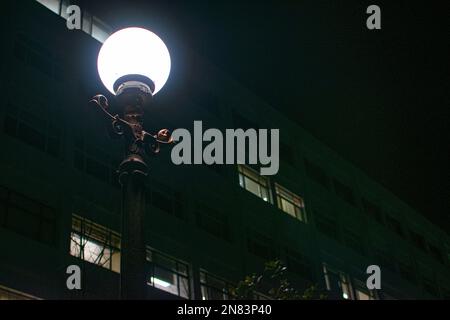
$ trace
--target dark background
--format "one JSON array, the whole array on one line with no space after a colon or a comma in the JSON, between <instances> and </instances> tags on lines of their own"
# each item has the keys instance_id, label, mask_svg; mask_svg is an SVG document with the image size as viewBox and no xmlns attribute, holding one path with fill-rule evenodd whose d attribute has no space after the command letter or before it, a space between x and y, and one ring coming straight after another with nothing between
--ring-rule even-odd
<instances>
[{"instance_id":1,"label":"dark background","mask_svg":"<svg viewBox=\"0 0 450 320\"><path fill-rule=\"evenodd\" d=\"M112 25L121 23L130 16L133 21L154 25L157 32L170 41L179 41L227 72L242 84L305 128L318 138L431 220L449 232L450 175L448 167L450 139L449 130L450 116L449 105L449 35L448 8L444 8L444 1L340 1L336 0L306 1L181 1L95 0L85 4L89 9ZM371 31L366 28L366 8L371 4L380 5L382 14L382 30Z\"/></svg>"}]
</instances>

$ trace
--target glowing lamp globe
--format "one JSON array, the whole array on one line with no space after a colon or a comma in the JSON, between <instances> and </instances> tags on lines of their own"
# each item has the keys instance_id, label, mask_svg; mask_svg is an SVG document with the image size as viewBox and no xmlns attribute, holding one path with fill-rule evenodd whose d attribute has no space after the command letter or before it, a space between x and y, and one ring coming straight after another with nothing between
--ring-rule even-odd
<instances>
[{"instance_id":1,"label":"glowing lamp globe","mask_svg":"<svg viewBox=\"0 0 450 320\"><path fill-rule=\"evenodd\" d=\"M101 80L107 89L114 94L117 94L120 86L126 83L131 83L145 86L146 88L150 89L152 95L156 94L164 85L168 78L170 71L171 63L169 51L164 43L157 35L150 31L142 28L132 27L117 31L107 38L100 50L97 63L98 71Z\"/></svg>"}]
</instances>

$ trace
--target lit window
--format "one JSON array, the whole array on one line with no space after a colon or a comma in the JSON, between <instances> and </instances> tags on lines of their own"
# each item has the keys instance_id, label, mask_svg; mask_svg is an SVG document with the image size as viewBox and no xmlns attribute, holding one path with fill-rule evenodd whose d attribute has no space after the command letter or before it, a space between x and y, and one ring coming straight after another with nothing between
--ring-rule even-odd
<instances>
[{"instance_id":1,"label":"lit window","mask_svg":"<svg viewBox=\"0 0 450 320\"><path fill-rule=\"evenodd\" d=\"M55 13L59 15L60 13L60 0L37 0L37 2L43 5Z\"/></svg>"},{"instance_id":2,"label":"lit window","mask_svg":"<svg viewBox=\"0 0 450 320\"><path fill-rule=\"evenodd\" d=\"M70 250L70 254L85 261L96 264L100 266L115 272L120 272L120 238L118 234L102 226L96 224L86 219L74 215L72 218L72 226Z\"/></svg>"},{"instance_id":3,"label":"lit window","mask_svg":"<svg viewBox=\"0 0 450 320\"><path fill-rule=\"evenodd\" d=\"M147 260L150 264L150 272L147 284L159 289L181 297L188 298L190 297L190 292L188 266L186 264L162 254L148 249L147 252Z\"/></svg>"},{"instance_id":4,"label":"lit window","mask_svg":"<svg viewBox=\"0 0 450 320\"><path fill-rule=\"evenodd\" d=\"M84 11L82 13L82 30L86 33L90 35L92 31L92 16L88 12Z\"/></svg>"},{"instance_id":5,"label":"lit window","mask_svg":"<svg viewBox=\"0 0 450 320\"><path fill-rule=\"evenodd\" d=\"M378 296L376 290L369 290L364 282L357 279L353 279L352 283L353 285L355 296L355 300L376 300Z\"/></svg>"},{"instance_id":6,"label":"lit window","mask_svg":"<svg viewBox=\"0 0 450 320\"><path fill-rule=\"evenodd\" d=\"M238 165L239 175L239 183L241 187L254 194L259 197L265 201L270 202L270 192L269 181L267 177L261 176L256 172L248 167L243 165Z\"/></svg>"},{"instance_id":7,"label":"lit window","mask_svg":"<svg viewBox=\"0 0 450 320\"><path fill-rule=\"evenodd\" d=\"M38 298L19 291L8 288L1 286L0 287L0 300L37 300Z\"/></svg>"},{"instance_id":8,"label":"lit window","mask_svg":"<svg viewBox=\"0 0 450 320\"><path fill-rule=\"evenodd\" d=\"M299 196L291 192L277 184L275 184L275 188L278 206L281 210L298 219L301 221L306 222L305 209L303 199Z\"/></svg>"},{"instance_id":9,"label":"lit window","mask_svg":"<svg viewBox=\"0 0 450 320\"><path fill-rule=\"evenodd\" d=\"M340 272L331 270L324 264L323 268L325 279L327 290L331 292L330 298L335 299L343 299L347 300L353 298L352 293L351 286L348 275Z\"/></svg>"},{"instance_id":10,"label":"lit window","mask_svg":"<svg viewBox=\"0 0 450 320\"><path fill-rule=\"evenodd\" d=\"M371 300L371 299L370 295L366 292L358 289L355 290L356 300Z\"/></svg>"},{"instance_id":11,"label":"lit window","mask_svg":"<svg viewBox=\"0 0 450 320\"><path fill-rule=\"evenodd\" d=\"M229 299L228 288L232 286L231 284L225 281L204 271L200 271L200 280L202 296L202 300L225 300Z\"/></svg>"},{"instance_id":12,"label":"lit window","mask_svg":"<svg viewBox=\"0 0 450 320\"><path fill-rule=\"evenodd\" d=\"M67 20L67 18L70 16L67 13L67 8L70 6L70 2L67 0L62 0L61 7L61 14L60 12L61 17L62 17Z\"/></svg>"},{"instance_id":13,"label":"lit window","mask_svg":"<svg viewBox=\"0 0 450 320\"><path fill-rule=\"evenodd\" d=\"M96 17L93 17L92 22L92 29L91 33L92 37L102 43L109 37L110 32L110 28L104 23Z\"/></svg>"}]
</instances>

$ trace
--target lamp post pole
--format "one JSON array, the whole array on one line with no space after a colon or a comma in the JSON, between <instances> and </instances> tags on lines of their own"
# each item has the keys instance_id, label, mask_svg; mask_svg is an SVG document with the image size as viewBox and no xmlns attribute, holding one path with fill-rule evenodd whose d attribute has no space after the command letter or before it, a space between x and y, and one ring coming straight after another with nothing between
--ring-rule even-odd
<instances>
[{"instance_id":1,"label":"lamp post pole","mask_svg":"<svg viewBox=\"0 0 450 320\"><path fill-rule=\"evenodd\" d=\"M148 173L148 166L145 160L146 156L159 152L160 145L172 143L172 139L167 129L160 130L157 135L152 135L143 130L144 111L149 105L152 95L152 81L133 75L132 79L139 79L139 81L129 80L130 77L119 79L115 88L119 114L113 116L108 110L109 106L106 97L97 94L90 102L101 110L107 121L110 137L123 137L125 145L125 157L118 169L119 179L122 189L122 219L120 293L121 299L146 299L146 251L144 227L145 210L146 180Z\"/></svg>"},{"instance_id":2,"label":"lamp post pole","mask_svg":"<svg viewBox=\"0 0 450 320\"><path fill-rule=\"evenodd\" d=\"M167 129L163 129L154 135L143 130L144 114L149 106L153 96L160 90L167 80L170 70L170 55L167 48L161 39L151 31L141 28L132 27L120 30L112 34L103 44L98 54L97 67L100 78L107 89L115 95L114 103L118 114L112 114L109 108L108 101L104 95L96 95L90 102L103 116L111 138L123 137L125 153L123 160L118 169L119 179L122 189L122 227L120 289L120 298L125 299L146 299L146 246L144 229L145 225L144 221L146 209L145 202L146 194L145 189L148 173L147 156L158 153L161 145L173 143L170 133Z\"/></svg>"},{"instance_id":3,"label":"lamp post pole","mask_svg":"<svg viewBox=\"0 0 450 320\"><path fill-rule=\"evenodd\" d=\"M146 256L145 236L144 232L145 208L145 179L148 175L148 166L144 159L144 149L142 143L144 109L151 97L151 93L136 87L129 87L123 86L116 97L119 103L119 108L125 121L130 124L130 130L125 136L125 158L119 166L119 179L122 189L122 236L121 259L120 290L121 299L144 299L146 296L146 274L145 270Z\"/></svg>"}]
</instances>

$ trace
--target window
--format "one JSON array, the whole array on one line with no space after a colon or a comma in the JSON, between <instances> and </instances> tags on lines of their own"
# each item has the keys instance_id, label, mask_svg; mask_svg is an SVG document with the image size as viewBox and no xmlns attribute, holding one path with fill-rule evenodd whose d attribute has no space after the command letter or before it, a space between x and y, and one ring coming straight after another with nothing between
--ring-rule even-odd
<instances>
[{"instance_id":1,"label":"window","mask_svg":"<svg viewBox=\"0 0 450 320\"><path fill-rule=\"evenodd\" d=\"M387 225L392 231L401 237L405 237L405 235L401 224L398 220L394 218L389 215L386 215L385 217Z\"/></svg>"},{"instance_id":2,"label":"window","mask_svg":"<svg viewBox=\"0 0 450 320\"><path fill-rule=\"evenodd\" d=\"M61 9L60 16L67 20L68 16L67 11L67 9L70 5L70 1L68 0L62 0L61 3Z\"/></svg>"},{"instance_id":3,"label":"window","mask_svg":"<svg viewBox=\"0 0 450 320\"><path fill-rule=\"evenodd\" d=\"M96 17L93 17L92 24L92 29L91 33L92 37L102 43L108 38L110 33L110 29L106 24Z\"/></svg>"},{"instance_id":4,"label":"window","mask_svg":"<svg viewBox=\"0 0 450 320\"><path fill-rule=\"evenodd\" d=\"M280 143L280 158L292 166L295 164L295 158L293 150L291 146L283 143Z\"/></svg>"},{"instance_id":5,"label":"window","mask_svg":"<svg viewBox=\"0 0 450 320\"><path fill-rule=\"evenodd\" d=\"M410 232L411 238L416 247L423 251L426 251L426 245L424 237L420 234L416 232L412 231Z\"/></svg>"},{"instance_id":6,"label":"window","mask_svg":"<svg viewBox=\"0 0 450 320\"><path fill-rule=\"evenodd\" d=\"M249 231L249 235L247 235L247 247L249 252L267 261L278 258L278 250L275 245L273 240L257 232Z\"/></svg>"},{"instance_id":7,"label":"window","mask_svg":"<svg viewBox=\"0 0 450 320\"><path fill-rule=\"evenodd\" d=\"M90 35L92 32L92 15L89 13L85 11L83 11L82 14L82 30L86 33Z\"/></svg>"},{"instance_id":8,"label":"window","mask_svg":"<svg viewBox=\"0 0 450 320\"><path fill-rule=\"evenodd\" d=\"M117 188L120 188L117 175L117 165L121 162L113 156L88 142L87 142L81 137L77 137L75 141L73 160L75 168L84 172L100 180Z\"/></svg>"},{"instance_id":9,"label":"window","mask_svg":"<svg viewBox=\"0 0 450 320\"><path fill-rule=\"evenodd\" d=\"M379 265L381 269L386 268L392 271L395 271L396 269L394 261L395 261L392 252L391 254L390 248L383 240L379 239L377 240L379 241L375 240L373 242L378 244L379 245L371 250L374 261L374 264Z\"/></svg>"},{"instance_id":10,"label":"window","mask_svg":"<svg viewBox=\"0 0 450 320\"><path fill-rule=\"evenodd\" d=\"M189 275L189 270L188 265L151 249L147 249L147 260L150 265L150 272L147 284L162 290L181 297L188 298L190 297Z\"/></svg>"},{"instance_id":11,"label":"window","mask_svg":"<svg viewBox=\"0 0 450 320\"><path fill-rule=\"evenodd\" d=\"M363 240L361 235L347 228L343 228L342 237L343 237L343 241L345 244L347 246L356 252L361 255L365 255L365 248Z\"/></svg>"},{"instance_id":12,"label":"window","mask_svg":"<svg viewBox=\"0 0 450 320\"><path fill-rule=\"evenodd\" d=\"M330 180L323 170L323 169L316 165L305 159L305 167L308 177L315 181L327 189L330 190Z\"/></svg>"},{"instance_id":13,"label":"window","mask_svg":"<svg viewBox=\"0 0 450 320\"><path fill-rule=\"evenodd\" d=\"M437 248L439 247L429 243L428 245L430 254L437 260L441 263L444 264L444 258L441 249Z\"/></svg>"},{"instance_id":14,"label":"window","mask_svg":"<svg viewBox=\"0 0 450 320\"><path fill-rule=\"evenodd\" d=\"M338 180L337 179L333 179L334 188L337 196L344 200L345 201L349 204L354 206L355 204L355 200L352 189Z\"/></svg>"},{"instance_id":15,"label":"window","mask_svg":"<svg viewBox=\"0 0 450 320\"><path fill-rule=\"evenodd\" d=\"M155 207L168 214L180 219L185 219L183 210L181 197L182 197L181 193L164 184L154 181L153 180L150 187L149 196L149 202Z\"/></svg>"},{"instance_id":16,"label":"window","mask_svg":"<svg viewBox=\"0 0 450 320\"><path fill-rule=\"evenodd\" d=\"M1 286L0 287L0 301L3 300L37 300L38 298L32 296L19 291L8 288Z\"/></svg>"},{"instance_id":17,"label":"window","mask_svg":"<svg viewBox=\"0 0 450 320\"><path fill-rule=\"evenodd\" d=\"M239 183L241 187L252 193L267 202L271 202L270 195L270 191L269 180L266 176L261 176L255 171L246 166L242 165L238 165L239 177Z\"/></svg>"},{"instance_id":18,"label":"window","mask_svg":"<svg viewBox=\"0 0 450 320\"><path fill-rule=\"evenodd\" d=\"M249 129L253 129L258 130L259 128L258 124L249 120L241 115L233 111L232 114L232 120L235 128L239 128L244 130Z\"/></svg>"},{"instance_id":19,"label":"window","mask_svg":"<svg viewBox=\"0 0 450 320\"><path fill-rule=\"evenodd\" d=\"M47 206L26 196L13 191L6 188L0 187L0 227L7 229L29 238L51 246L56 246L58 237L57 235L58 217L55 209Z\"/></svg>"},{"instance_id":20,"label":"window","mask_svg":"<svg viewBox=\"0 0 450 320\"><path fill-rule=\"evenodd\" d=\"M193 103L203 108L207 111L213 113L215 116L220 117L220 100L218 96L213 92L204 90L195 90L191 91L191 97L193 101Z\"/></svg>"},{"instance_id":21,"label":"window","mask_svg":"<svg viewBox=\"0 0 450 320\"><path fill-rule=\"evenodd\" d=\"M314 274L312 270L311 262L302 254L298 252L291 249L286 249L286 264L289 272L292 272L298 275L304 279L312 282L314 278Z\"/></svg>"},{"instance_id":22,"label":"window","mask_svg":"<svg viewBox=\"0 0 450 320\"><path fill-rule=\"evenodd\" d=\"M441 294L439 294L439 290L435 280L431 277L427 276L424 276L422 281L423 287L427 293L428 293L433 296L437 297Z\"/></svg>"},{"instance_id":23,"label":"window","mask_svg":"<svg viewBox=\"0 0 450 320\"><path fill-rule=\"evenodd\" d=\"M340 240L340 235L339 230L338 223L335 217L333 216L322 213L315 211L314 219L317 229L324 234L336 240Z\"/></svg>"},{"instance_id":24,"label":"window","mask_svg":"<svg viewBox=\"0 0 450 320\"><path fill-rule=\"evenodd\" d=\"M60 13L60 0L37 0L37 2L43 5L53 12L59 15Z\"/></svg>"},{"instance_id":25,"label":"window","mask_svg":"<svg viewBox=\"0 0 450 320\"><path fill-rule=\"evenodd\" d=\"M357 289L356 288L355 293L356 300L371 300L371 298L368 292L362 289Z\"/></svg>"},{"instance_id":26,"label":"window","mask_svg":"<svg viewBox=\"0 0 450 320\"><path fill-rule=\"evenodd\" d=\"M54 83L58 84L61 79L60 71L62 67L64 57L58 54L52 49L35 40L23 33L20 32L15 35L13 53L15 58L19 60L23 64L29 67L31 67L40 72L41 74L46 76L45 80L49 79L54 80Z\"/></svg>"},{"instance_id":27,"label":"window","mask_svg":"<svg viewBox=\"0 0 450 320\"><path fill-rule=\"evenodd\" d=\"M344 299L348 300L349 299L353 299L352 291L351 286L348 275L338 271L332 270L325 264L323 266L323 270L327 289L331 294L329 295L331 299Z\"/></svg>"},{"instance_id":28,"label":"window","mask_svg":"<svg viewBox=\"0 0 450 320\"><path fill-rule=\"evenodd\" d=\"M85 11L82 11L82 30L86 33L90 35L95 39L102 43L108 38L111 32L111 28L105 23L98 18ZM66 19L68 18L67 9L70 5L72 1L66 0L36 0L40 3L49 9L63 18Z\"/></svg>"},{"instance_id":29,"label":"window","mask_svg":"<svg viewBox=\"0 0 450 320\"><path fill-rule=\"evenodd\" d=\"M303 199L299 196L289 191L283 187L275 183L275 188L278 208L292 216L306 223L306 215L304 203Z\"/></svg>"},{"instance_id":30,"label":"window","mask_svg":"<svg viewBox=\"0 0 450 320\"><path fill-rule=\"evenodd\" d=\"M411 261L403 259L403 260L398 262L398 268L401 276L406 280L414 284L417 282L414 267Z\"/></svg>"},{"instance_id":31,"label":"window","mask_svg":"<svg viewBox=\"0 0 450 320\"><path fill-rule=\"evenodd\" d=\"M72 227L70 249L70 254L85 261L95 264L115 272L120 272L120 248L121 242L120 235L113 231L84 218L73 214L72 219Z\"/></svg>"},{"instance_id":32,"label":"window","mask_svg":"<svg viewBox=\"0 0 450 320\"><path fill-rule=\"evenodd\" d=\"M363 208L365 213L371 217L371 218L375 219L378 223L383 224L384 224L382 215L380 207L368 200L364 198L363 197L362 202Z\"/></svg>"},{"instance_id":33,"label":"window","mask_svg":"<svg viewBox=\"0 0 450 320\"><path fill-rule=\"evenodd\" d=\"M232 285L232 284L209 273L205 271L201 270L200 273L200 281L202 297L202 300L229 300L228 290Z\"/></svg>"},{"instance_id":34,"label":"window","mask_svg":"<svg viewBox=\"0 0 450 320\"><path fill-rule=\"evenodd\" d=\"M369 290L366 285L365 281L361 281L358 279L353 278L355 279L352 279L352 286L354 290L354 299L357 300L376 300L379 298L378 291L376 290Z\"/></svg>"},{"instance_id":35,"label":"window","mask_svg":"<svg viewBox=\"0 0 450 320\"><path fill-rule=\"evenodd\" d=\"M51 100L40 90L35 90L29 95L22 95L23 87L19 80L13 80L13 84L7 96L5 103L5 115L3 125L3 132L8 135L44 152L54 157L58 158L62 157L64 136L64 119L62 110L56 101ZM56 81L57 73L57 65L59 65L61 60L37 42L19 33L15 39L14 50L14 54L17 59L20 59L23 63L40 71L43 75L51 77ZM47 79L43 79L47 83Z\"/></svg>"},{"instance_id":36,"label":"window","mask_svg":"<svg viewBox=\"0 0 450 320\"><path fill-rule=\"evenodd\" d=\"M220 212L202 205L198 205L195 213L196 221L197 226L202 229L216 237L220 238L227 241L230 241L230 229L228 223L227 216Z\"/></svg>"}]
</instances>

